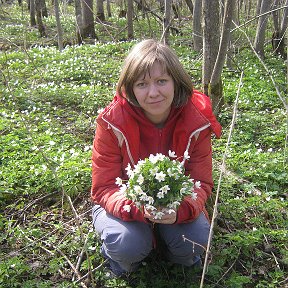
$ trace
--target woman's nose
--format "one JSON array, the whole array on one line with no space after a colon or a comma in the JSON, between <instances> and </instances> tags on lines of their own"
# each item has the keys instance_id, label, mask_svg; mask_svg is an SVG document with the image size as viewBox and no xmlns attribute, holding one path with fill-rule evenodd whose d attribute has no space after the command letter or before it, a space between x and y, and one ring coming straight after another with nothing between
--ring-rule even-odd
<instances>
[{"instance_id":1,"label":"woman's nose","mask_svg":"<svg viewBox=\"0 0 288 288\"><path fill-rule=\"evenodd\" d=\"M150 84L149 87L148 95L151 97L154 97L158 95L158 90L156 85L154 84Z\"/></svg>"}]
</instances>

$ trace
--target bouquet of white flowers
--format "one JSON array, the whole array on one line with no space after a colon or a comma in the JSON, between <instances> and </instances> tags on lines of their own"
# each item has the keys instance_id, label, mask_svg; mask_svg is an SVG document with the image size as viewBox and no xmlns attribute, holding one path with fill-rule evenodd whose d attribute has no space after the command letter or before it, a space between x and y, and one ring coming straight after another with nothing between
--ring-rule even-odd
<instances>
[{"instance_id":1,"label":"bouquet of white flowers","mask_svg":"<svg viewBox=\"0 0 288 288\"><path fill-rule=\"evenodd\" d=\"M197 200L197 193L194 192L194 188L200 187L200 182L198 181L194 183L192 179L184 174L184 161L189 158L187 151L184 154L183 161L173 160L169 158L177 158L174 152L169 151L169 157L159 153L150 156L144 160L140 160L134 168L133 170L130 164L129 164L126 169L129 179L126 185L120 177L116 178L116 184L120 186L120 190L124 193L127 198L133 201L132 205L136 205L140 209L148 209L155 219L161 219L165 213L172 213L176 210L184 196L191 195L192 199ZM129 205L125 205L124 209L129 212L132 207Z\"/></svg>"}]
</instances>

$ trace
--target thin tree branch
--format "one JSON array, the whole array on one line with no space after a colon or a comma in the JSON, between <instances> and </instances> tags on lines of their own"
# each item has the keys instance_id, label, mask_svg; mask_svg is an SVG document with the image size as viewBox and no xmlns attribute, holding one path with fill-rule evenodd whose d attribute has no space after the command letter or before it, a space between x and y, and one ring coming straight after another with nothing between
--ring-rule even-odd
<instances>
[{"instance_id":1,"label":"thin tree branch","mask_svg":"<svg viewBox=\"0 0 288 288\"><path fill-rule=\"evenodd\" d=\"M208 261L209 255L212 239L213 232L215 221L216 218L218 213L217 206L220 192L220 188L223 174L223 169L221 168L219 177L214 206L209 234L209 235L205 257L204 265L201 279L200 288L202 288L204 284L204 279L208 265ZM237 110L240 92L240 89L242 85L243 76L243 72L242 70L241 74L236 97L234 107L232 120L228 137L224 154L222 160L222 167L225 167L225 163L228 153L228 151L232 136L232 132L233 132L236 120L237 114Z\"/></svg>"},{"instance_id":2,"label":"thin tree branch","mask_svg":"<svg viewBox=\"0 0 288 288\"><path fill-rule=\"evenodd\" d=\"M241 28L256 20L262 16L264 16L273 12L287 8L288 8L288 6L286 5L284 6L282 6L275 9L270 10L262 14L260 14L256 16L251 19L240 25L235 27L235 28L230 31L231 33L236 30Z\"/></svg>"}]
</instances>

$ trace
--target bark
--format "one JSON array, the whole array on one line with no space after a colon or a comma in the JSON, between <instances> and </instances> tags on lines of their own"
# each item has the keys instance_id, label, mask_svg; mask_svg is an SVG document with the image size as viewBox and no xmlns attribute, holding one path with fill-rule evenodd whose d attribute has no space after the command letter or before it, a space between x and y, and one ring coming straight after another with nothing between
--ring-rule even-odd
<instances>
[{"instance_id":1,"label":"bark","mask_svg":"<svg viewBox=\"0 0 288 288\"><path fill-rule=\"evenodd\" d=\"M194 50L198 52L199 52L202 50L203 46L203 39L202 32L203 34L202 27L202 0L195 0L193 15L193 42Z\"/></svg>"},{"instance_id":2,"label":"bark","mask_svg":"<svg viewBox=\"0 0 288 288\"><path fill-rule=\"evenodd\" d=\"M275 31L279 31L280 30L279 17L279 11L275 11L273 12L272 13L273 19L274 29ZM272 10L277 8L278 6L279 8L279 0L274 0L273 7L272 5Z\"/></svg>"},{"instance_id":3,"label":"bark","mask_svg":"<svg viewBox=\"0 0 288 288\"><path fill-rule=\"evenodd\" d=\"M282 15L281 27L280 24L279 24L276 28L274 23L275 30L273 33L271 42L272 44L273 51L276 55L280 55L283 59L286 59L287 55L287 53L285 50L285 32L287 28L288 20L288 8L286 7L283 12ZM285 6L288 6L288 0L286 0L286 2ZM272 8L276 8L278 7L274 7ZM273 14L273 18L275 17ZM278 23L280 22L279 20Z\"/></svg>"},{"instance_id":4,"label":"bark","mask_svg":"<svg viewBox=\"0 0 288 288\"><path fill-rule=\"evenodd\" d=\"M105 21L104 7L103 0L97 0L97 11L96 15L97 19L98 19L102 22ZM93 2L92 4L92 7L91 8L93 12Z\"/></svg>"},{"instance_id":5,"label":"bark","mask_svg":"<svg viewBox=\"0 0 288 288\"><path fill-rule=\"evenodd\" d=\"M192 0L185 0L186 3L188 7L190 12L191 12L191 15L193 15L193 12L194 8Z\"/></svg>"},{"instance_id":6,"label":"bark","mask_svg":"<svg viewBox=\"0 0 288 288\"><path fill-rule=\"evenodd\" d=\"M234 13L234 9L236 0L227 0L226 3L224 12L222 29L220 41L220 44L217 56L213 70L210 81L212 84L219 81L223 69L229 43L231 34L230 31L232 26L232 22Z\"/></svg>"},{"instance_id":7,"label":"bark","mask_svg":"<svg viewBox=\"0 0 288 288\"><path fill-rule=\"evenodd\" d=\"M133 0L127 0L127 25L128 39L132 39L134 38L133 23Z\"/></svg>"},{"instance_id":8,"label":"bark","mask_svg":"<svg viewBox=\"0 0 288 288\"><path fill-rule=\"evenodd\" d=\"M213 69L217 56L219 44L219 33L220 35L219 28L219 5L218 1L203 0L202 5L203 17L204 21L203 30L203 55L202 78L202 82L204 93L208 95L208 85L209 85Z\"/></svg>"},{"instance_id":9,"label":"bark","mask_svg":"<svg viewBox=\"0 0 288 288\"><path fill-rule=\"evenodd\" d=\"M112 17L111 9L111 5L110 0L106 0L107 14L108 17Z\"/></svg>"},{"instance_id":10,"label":"bark","mask_svg":"<svg viewBox=\"0 0 288 288\"><path fill-rule=\"evenodd\" d=\"M97 39L95 31L94 19L93 10L93 0L82 0L82 11L83 29L83 37L89 37L93 39Z\"/></svg>"},{"instance_id":11,"label":"bark","mask_svg":"<svg viewBox=\"0 0 288 288\"><path fill-rule=\"evenodd\" d=\"M36 19L38 27L38 31L39 31L41 37L47 37L46 31L42 18L42 14L43 0L35 0L35 3Z\"/></svg>"},{"instance_id":12,"label":"bark","mask_svg":"<svg viewBox=\"0 0 288 288\"><path fill-rule=\"evenodd\" d=\"M28 8L29 6L30 16L30 24L32 27L37 25L35 15L36 17L35 10L35 0L30 0L29 3Z\"/></svg>"},{"instance_id":13,"label":"bark","mask_svg":"<svg viewBox=\"0 0 288 288\"><path fill-rule=\"evenodd\" d=\"M288 22L288 0L286 0L285 4L286 8L284 9L282 18L281 27L281 31L280 31L282 35L284 35L286 30L287 30Z\"/></svg>"},{"instance_id":14,"label":"bark","mask_svg":"<svg viewBox=\"0 0 288 288\"><path fill-rule=\"evenodd\" d=\"M76 26L76 31L78 44L81 45L83 42L83 19L82 15L81 0L75 0L75 8Z\"/></svg>"},{"instance_id":15,"label":"bark","mask_svg":"<svg viewBox=\"0 0 288 288\"><path fill-rule=\"evenodd\" d=\"M55 15L57 26L57 31L58 45L60 52L63 50L63 32L60 19L59 6L59 4L58 0L54 0L54 5Z\"/></svg>"},{"instance_id":16,"label":"bark","mask_svg":"<svg viewBox=\"0 0 288 288\"><path fill-rule=\"evenodd\" d=\"M254 42L254 48L261 58L264 58L264 51L265 33L266 29L268 20L269 14L261 16L260 15L258 22L256 33L256 36ZM262 14L266 12L268 12L271 7L272 0L263 0L261 5L260 14Z\"/></svg>"},{"instance_id":17,"label":"bark","mask_svg":"<svg viewBox=\"0 0 288 288\"><path fill-rule=\"evenodd\" d=\"M168 45L169 43L169 29L171 18L171 14L172 0L165 0L165 15L163 23L163 34L161 38L162 38L164 43Z\"/></svg>"},{"instance_id":18,"label":"bark","mask_svg":"<svg viewBox=\"0 0 288 288\"><path fill-rule=\"evenodd\" d=\"M225 5L222 28L220 44L217 56L211 77L210 82L210 91L209 96L211 97L213 109L217 115L224 103L224 100L222 91L222 87L221 74L223 70L224 65L227 53L227 51L230 39L230 32L234 13L234 9L236 0L227 0Z\"/></svg>"}]
</instances>

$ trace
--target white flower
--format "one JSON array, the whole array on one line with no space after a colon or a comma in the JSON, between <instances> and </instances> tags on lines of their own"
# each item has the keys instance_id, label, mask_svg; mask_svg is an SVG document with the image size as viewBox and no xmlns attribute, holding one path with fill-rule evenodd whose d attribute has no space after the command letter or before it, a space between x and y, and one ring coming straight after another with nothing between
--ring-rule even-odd
<instances>
[{"instance_id":1,"label":"white flower","mask_svg":"<svg viewBox=\"0 0 288 288\"><path fill-rule=\"evenodd\" d=\"M163 212L159 211L160 212L156 212L154 218L155 220L159 219L163 219L162 218L165 214Z\"/></svg>"},{"instance_id":2,"label":"white flower","mask_svg":"<svg viewBox=\"0 0 288 288\"><path fill-rule=\"evenodd\" d=\"M123 193L124 195L127 189L127 186L124 184L123 183L119 190L119 192Z\"/></svg>"},{"instance_id":3,"label":"white flower","mask_svg":"<svg viewBox=\"0 0 288 288\"><path fill-rule=\"evenodd\" d=\"M157 171L158 173L159 168L157 166L153 168L150 170L150 171L152 175L156 175Z\"/></svg>"},{"instance_id":4,"label":"white flower","mask_svg":"<svg viewBox=\"0 0 288 288\"><path fill-rule=\"evenodd\" d=\"M201 187L201 182L200 181L196 181L195 184L195 188L198 189Z\"/></svg>"},{"instance_id":5,"label":"white flower","mask_svg":"<svg viewBox=\"0 0 288 288\"><path fill-rule=\"evenodd\" d=\"M145 207L146 210L153 211L157 210L158 209L150 204L146 204Z\"/></svg>"},{"instance_id":6,"label":"white flower","mask_svg":"<svg viewBox=\"0 0 288 288\"><path fill-rule=\"evenodd\" d=\"M164 181L165 179L166 174L161 171L158 173L156 173L155 178L160 182Z\"/></svg>"},{"instance_id":7,"label":"white flower","mask_svg":"<svg viewBox=\"0 0 288 288\"><path fill-rule=\"evenodd\" d=\"M177 156L175 152L170 150L168 152L169 157L172 158L177 158Z\"/></svg>"},{"instance_id":8,"label":"white flower","mask_svg":"<svg viewBox=\"0 0 288 288\"><path fill-rule=\"evenodd\" d=\"M147 201L150 205L154 204L154 198L152 196L148 196L147 199Z\"/></svg>"},{"instance_id":9,"label":"white flower","mask_svg":"<svg viewBox=\"0 0 288 288\"><path fill-rule=\"evenodd\" d=\"M187 188L185 187L184 187L180 189L180 194L185 194Z\"/></svg>"},{"instance_id":10,"label":"white flower","mask_svg":"<svg viewBox=\"0 0 288 288\"><path fill-rule=\"evenodd\" d=\"M129 162L127 166L125 169L127 171L127 175L130 177L132 177L133 174L134 176L134 173L130 164Z\"/></svg>"},{"instance_id":11,"label":"white flower","mask_svg":"<svg viewBox=\"0 0 288 288\"><path fill-rule=\"evenodd\" d=\"M164 192L163 191L159 191L157 194L157 198L160 198L158 199L164 198Z\"/></svg>"},{"instance_id":12,"label":"white flower","mask_svg":"<svg viewBox=\"0 0 288 288\"><path fill-rule=\"evenodd\" d=\"M191 196L192 200L196 200L198 197L197 193L193 192L192 192Z\"/></svg>"},{"instance_id":13,"label":"white flower","mask_svg":"<svg viewBox=\"0 0 288 288\"><path fill-rule=\"evenodd\" d=\"M171 177L174 175L172 168L168 168L167 171L168 176Z\"/></svg>"},{"instance_id":14,"label":"white flower","mask_svg":"<svg viewBox=\"0 0 288 288\"><path fill-rule=\"evenodd\" d=\"M157 155L150 154L149 159L151 163L156 164L158 160Z\"/></svg>"},{"instance_id":15,"label":"white flower","mask_svg":"<svg viewBox=\"0 0 288 288\"><path fill-rule=\"evenodd\" d=\"M174 202L167 205L168 208L175 209L180 205L180 202L176 201L174 201Z\"/></svg>"},{"instance_id":16,"label":"white flower","mask_svg":"<svg viewBox=\"0 0 288 288\"><path fill-rule=\"evenodd\" d=\"M139 185L143 184L144 180L144 178L142 174L141 173L138 177L137 182Z\"/></svg>"},{"instance_id":17,"label":"white flower","mask_svg":"<svg viewBox=\"0 0 288 288\"><path fill-rule=\"evenodd\" d=\"M170 189L171 188L167 185L166 185L162 187L161 186L160 191L162 191L163 193L167 193Z\"/></svg>"},{"instance_id":18,"label":"white flower","mask_svg":"<svg viewBox=\"0 0 288 288\"><path fill-rule=\"evenodd\" d=\"M131 206L129 205L124 205L123 208L123 210L129 213L131 210Z\"/></svg>"},{"instance_id":19,"label":"white flower","mask_svg":"<svg viewBox=\"0 0 288 288\"><path fill-rule=\"evenodd\" d=\"M137 185L134 187L134 191L137 193L135 194L143 194L144 193L142 189L139 185Z\"/></svg>"},{"instance_id":20,"label":"white flower","mask_svg":"<svg viewBox=\"0 0 288 288\"><path fill-rule=\"evenodd\" d=\"M122 179L119 177L117 177L115 183L116 185L121 186L123 183Z\"/></svg>"},{"instance_id":21,"label":"white flower","mask_svg":"<svg viewBox=\"0 0 288 288\"><path fill-rule=\"evenodd\" d=\"M173 209L169 209L167 212L169 213L167 214L172 214L177 212Z\"/></svg>"}]
</instances>

